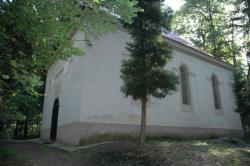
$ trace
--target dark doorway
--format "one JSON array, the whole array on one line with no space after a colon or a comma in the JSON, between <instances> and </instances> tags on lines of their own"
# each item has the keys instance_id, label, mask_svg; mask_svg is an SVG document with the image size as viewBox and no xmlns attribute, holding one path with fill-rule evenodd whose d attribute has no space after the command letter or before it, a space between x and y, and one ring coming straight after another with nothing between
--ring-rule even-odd
<instances>
[{"instance_id":1,"label":"dark doorway","mask_svg":"<svg viewBox=\"0 0 250 166\"><path fill-rule=\"evenodd\" d=\"M52 117L51 126L50 136L50 140L54 141L56 140L57 132L58 117L59 105L59 99L57 99L59 98L55 99L53 107Z\"/></svg>"}]
</instances>

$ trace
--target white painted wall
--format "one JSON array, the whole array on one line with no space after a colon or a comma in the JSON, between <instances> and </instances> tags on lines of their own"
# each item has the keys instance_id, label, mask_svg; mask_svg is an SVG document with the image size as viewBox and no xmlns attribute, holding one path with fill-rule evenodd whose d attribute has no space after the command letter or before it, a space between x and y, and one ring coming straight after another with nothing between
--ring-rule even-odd
<instances>
[{"instance_id":1,"label":"white painted wall","mask_svg":"<svg viewBox=\"0 0 250 166\"><path fill-rule=\"evenodd\" d=\"M42 129L50 128L53 101L58 94L60 101L59 125L67 124L75 122L89 122L102 123L125 124L140 124L140 106L135 106L132 102L131 98L125 98L120 89L122 82L120 78L120 68L122 59L126 58L127 52L125 48L126 44L130 39L129 35L123 29L116 32L108 34L92 42L92 47L86 45L83 39L83 33L77 32L73 39L77 47L85 47L86 53L83 57L76 57L72 58L71 63L60 61L52 65L49 70L47 78L46 91L46 95L44 105L43 124ZM232 72L230 70L197 58L193 55L190 55L178 49L173 51L173 60L165 67L179 74L179 65L185 64L191 74L190 79L192 107L183 112L180 92L178 91L163 99L159 99L151 98L151 102L148 109L147 121L147 125L164 126L191 127L234 129L241 129L241 125L239 115L234 112L235 104L231 85L232 81ZM216 115L214 108L211 79L211 74L215 74L219 80L223 115ZM61 89L56 88L59 84L50 85L50 81L58 71L62 67L67 68L57 81L61 83Z\"/></svg>"},{"instance_id":2,"label":"white painted wall","mask_svg":"<svg viewBox=\"0 0 250 166\"><path fill-rule=\"evenodd\" d=\"M51 124L51 120L52 114L53 104L56 98L59 98L59 105L58 126L68 124L75 122L80 122L81 98L81 91L80 91L82 83L82 79L72 79L72 76L75 76L75 71L78 71L77 66L68 63L71 62L60 61L56 61L50 68L47 75L46 85L46 89L44 103L42 123L42 130L50 128Z\"/></svg>"}]
</instances>

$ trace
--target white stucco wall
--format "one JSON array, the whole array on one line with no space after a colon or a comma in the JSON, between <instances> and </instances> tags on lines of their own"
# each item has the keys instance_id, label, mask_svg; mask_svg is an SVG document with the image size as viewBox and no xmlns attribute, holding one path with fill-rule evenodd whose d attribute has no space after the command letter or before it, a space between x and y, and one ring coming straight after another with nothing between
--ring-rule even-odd
<instances>
[{"instance_id":1,"label":"white stucco wall","mask_svg":"<svg viewBox=\"0 0 250 166\"><path fill-rule=\"evenodd\" d=\"M46 91L46 95L44 105L43 124L42 128L46 129L50 127L53 102L56 96L59 96L60 103L59 120L59 125L68 124L75 122L90 122L101 123L124 124L140 124L140 106L136 106L130 98L125 98L120 89L122 82L120 78L120 68L122 59L126 58L127 52L125 48L126 44L130 39L129 35L124 30L118 30L117 32L108 34L92 42L93 46L87 46L83 40L83 33L77 32L73 38L76 47L85 47L86 53L83 57L74 57L68 63L60 61L50 67L47 78ZM163 99L150 98L150 102L147 115L147 124L157 126L197 127L206 128L241 129L241 125L239 115L234 112L235 104L232 88L232 71L195 57L194 55L190 55L178 49L173 51L173 58L166 68L179 74L179 66L184 63L190 72L190 85L192 106L184 111L181 102L181 96L179 90ZM222 114L219 115L215 113L214 107L211 81L210 78L213 73L219 78L222 109ZM62 84L58 91L58 84L49 85L56 72L64 67L65 71L58 80Z\"/></svg>"},{"instance_id":2,"label":"white stucco wall","mask_svg":"<svg viewBox=\"0 0 250 166\"><path fill-rule=\"evenodd\" d=\"M78 66L74 66L69 63L71 62L60 61L56 61L50 68L47 75L46 84L46 89L44 103L42 123L42 130L47 129L51 127L51 121L53 105L56 98L59 98L59 105L58 122L58 126L68 124L75 122L80 122L81 98L81 91L80 91L82 83L81 84L82 79L72 79L72 76L75 76L76 72L74 71L78 71Z\"/></svg>"}]
</instances>

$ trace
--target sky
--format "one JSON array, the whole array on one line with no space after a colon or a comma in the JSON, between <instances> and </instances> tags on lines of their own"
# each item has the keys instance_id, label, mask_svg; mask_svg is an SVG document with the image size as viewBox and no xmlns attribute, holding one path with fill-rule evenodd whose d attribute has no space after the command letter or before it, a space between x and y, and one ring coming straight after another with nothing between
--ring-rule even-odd
<instances>
[{"instance_id":1,"label":"sky","mask_svg":"<svg viewBox=\"0 0 250 166\"><path fill-rule=\"evenodd\" d=\"M179 9L184 2L183 0L165 0L164 4L165 4L169 6L175 11Z\"/></svg>"}]
</instances>

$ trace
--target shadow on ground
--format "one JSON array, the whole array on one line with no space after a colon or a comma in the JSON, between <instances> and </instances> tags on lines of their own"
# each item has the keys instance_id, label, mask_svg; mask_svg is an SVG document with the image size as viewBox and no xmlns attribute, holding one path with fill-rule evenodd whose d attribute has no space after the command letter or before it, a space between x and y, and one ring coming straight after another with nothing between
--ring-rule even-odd
<instances>
[{"instance_id":1,"label":"shadow on ground","mask_svg":"<svg viewBox=\"0 0 250 166\"><path fill-rule=\"evenodd\" d=\"M241 141L217 139L218 140L185 140L181 141L167 140L150 140L143 147L137 146L137 143L126 141L100 145L95 147L88 148L76 151L71 153L56 149L44 144L22 142L18 143L10 143L4 142L0 143L0 165L7 166L24 166L28 165L43 166L116 166L163 166L167 165L174 166L212 166L210 165L227 166L250 166L250 146Z\"/></svg>"}]
</instances>

